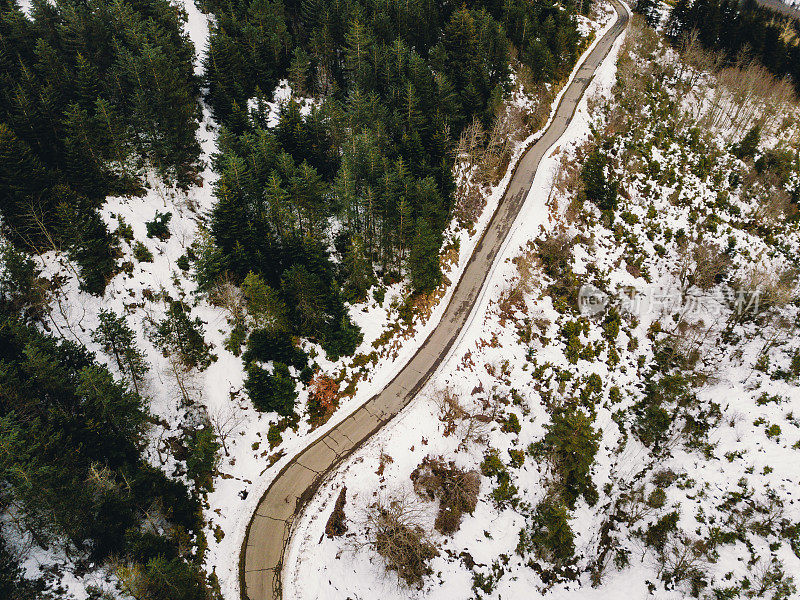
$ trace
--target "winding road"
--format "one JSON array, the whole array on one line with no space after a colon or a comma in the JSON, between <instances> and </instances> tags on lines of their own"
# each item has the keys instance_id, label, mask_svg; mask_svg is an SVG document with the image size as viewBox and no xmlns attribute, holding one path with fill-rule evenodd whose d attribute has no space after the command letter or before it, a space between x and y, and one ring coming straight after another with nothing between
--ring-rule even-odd
<instances>
[{"instance_id":1,"label":"winding road","mask_svg":"<svg viewBox=\"0 0 800 600\"><path fill-rule=\"evenodd\" d=\"M518 162L507 189L465 269L439 323L416 353L384 389L288 462L275 478L262 497L248 526L240 557L240 586L243 600L272 600L281 598L281 575L284 553L292 532L292 524L328 474L364 442L393 418L414 398L447 355L468 319L495 260L530 190L541 159L565 131L581 98L598 68L629 21L629 11L617 0L611 0L618 15L616 21L584 60L563 94L553 119L540 138L528 148Z\"/></svg>"}]
</instances>

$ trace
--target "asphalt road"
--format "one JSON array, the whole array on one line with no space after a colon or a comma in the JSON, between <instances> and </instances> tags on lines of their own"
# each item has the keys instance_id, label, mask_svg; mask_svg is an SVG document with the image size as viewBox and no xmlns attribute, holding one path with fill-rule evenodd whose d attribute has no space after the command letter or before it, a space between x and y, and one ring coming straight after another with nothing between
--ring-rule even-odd
<instances>
[{"instance_id":1,"label":"asphalt road","mask_svg":"<svg viewBox=\"0 0 800 600\"><path fill-rule=\"evenodd\" d=\"M447 354L467 321L494 261L531 187L541 159L563 134L572 118L577 105L600 64L626 26L629 18L627 10L616 0L612 0L617 14L617 22L607 32L585 60L563 95L552 123L539 139L529 147L518 163L507 190L469 261L440 322L418 351L386 387L327 433L307 447L286 465L267 489L250 521L240 556L240 573L243 600L271 600L281 598L281 574L284 552L290 536L292 524L327 474L407 405L424 385Z\"/></svg>"}]
</instances>

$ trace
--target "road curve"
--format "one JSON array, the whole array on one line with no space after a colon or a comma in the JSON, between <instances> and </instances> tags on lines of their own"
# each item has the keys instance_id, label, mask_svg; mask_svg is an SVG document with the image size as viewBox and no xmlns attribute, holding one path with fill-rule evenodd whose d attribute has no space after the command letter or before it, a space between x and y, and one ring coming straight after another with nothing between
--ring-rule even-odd
<instances>
[{"instance_id":1,"label":"road curve","mask_svg":"<svg viewBox=\"0 0 800 600\"><path fill-rule=\"evenodd\" d=\"M551 123L540 138L528 148L518 162L507 189L455 288L453 295L439 323L417 352L384 389L296 456L280 471L262 497L248 526L240 557L240 587L243 600L272 600L281 598L281 574L284 552L290 537L292 524L328 474L411 401L447 355L474 306L497 254L502 246L531 187L541 159L565 131L582 96L599 66L629 21L628 10L617 0L612 0L618 19L585 59L564 93Z\"/></svg>"}]
</instances>

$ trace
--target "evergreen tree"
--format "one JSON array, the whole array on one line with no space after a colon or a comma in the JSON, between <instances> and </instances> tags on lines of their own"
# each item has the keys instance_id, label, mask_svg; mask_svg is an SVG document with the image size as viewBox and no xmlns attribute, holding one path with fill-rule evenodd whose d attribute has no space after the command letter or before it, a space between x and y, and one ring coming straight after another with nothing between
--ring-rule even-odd
<instances>
[{"instance_id":1,"label":"evergreen tree","mask_svg":"<svg viewBox=\"0 0 800 600\"><path fill-rule=\"evenodd\" d=\"M266 412L276 412L280 415L287 416L293 413L296 398L295 385L285 364L274 361L272 373L251 363L247 368L247 377L245 381L245 388L256 409Z\"/></svg>"},{"instance_id":2,"label":"evergreen tree","mask_svg":"<svg viewBox=\"0 0 800 600\"><path fill-rule=\"evenodd\" d=\"M596 204L602 211L612 211L616 209L618 201L617 192L617 182L608 180L605 172L608 164L607 158L598 145L587 159L582 169L581 176L584 186L584 192L587 199Z\"/></svg>"},{"instance_id":3,"label":"evergreen tree","mask_svg":"<svg viewBox=\"0 0 800 600\"><path fill-rule=\"evenodd\" d=\"M256 327L261 329L265 328L278 331L288 331L289 326L287 308L277 291L266 284L260 276L250 271L242 284L242 290L249 315L253 320Z\"/></svg>"},{"instance_id":4,"label":"evergreen tree","mask_svg":"<svg viewBox=\"0 0 800 600\"><path fill-rule=\"evenodd\" d=\"M371 262L365 254L362 240L355 235L351 240L343 260L343 266L346 277L343 293L345 300L352 303L362 302L366 297L367 292L373 281L373 276Z\"/></svg>"},{"instance_id":5,"label":"evergreen tree","mask_svg":"<svg viewBox=\"0 0 800 600\"><path fill-rule=\"evenodd\" d=\"M209 0L216 17L206 58L207 98L222 126L214 165L219 173L211 230L223 267L241 284L251 271L275 291L289 309L289 332L319 341L331 356L357 347L361 335L347 316L342 300L361 300L374 272L392 281L405 269L414 291L432 291L442 279L438 255L453 202L453 142L476 115L488 126L508 90L511 47L539 81L548 82L566 74L574 63L580 41L574 19L577 4L531 3L520 0L446 8L423 0L384 5L356 0L344 4L321 0L286 3L281 0L246 0L232 5ZM269 93L281 78L288 78L296 96L313 91L323 102L306 113L294 97L281 107L277 127L268 108ZM328 249L318 243L330 236L343 264L335 269ZM331 235L332 216L342 223L341 231Z\"/></svg>"},{"instance_id":6,"label":"evergreen tree","mask_svg":"<svg viewBox=\"0 0 800 600\"><path fill-rule=\"evenodd\" d=\"M170 300L169 308L163 320L155 323L151 335L153 342L162 352L164 356L177 355L182 363L189 368L205 369L217 359L210 351L209 345L205 342L203 324L199 317L190 318L190 308L183 302L179 300Z\"/></svg>"},{"instance_id":7,"label":"evergreen tree","mask_svg":"<svg viewBox=\"0 0 800 600\"><path fill-rule=\"evenodd\" d=\"M637 0L634 11L643 16L645 20L650 27L656 27L660 21L660 3L656 0Z\"/></svg>"},{"instance_id":8,"label":"evergreen tree","mask_svg":"<svg viewBox=\"0 0 800 600\"><path fill-rule=\"evenodd\" d=\"M292 88L293 92L301 96L309 94L311 90L310 83L311 65L311 61L309 56L303 48L298 46L294 49L289 70L289 81Z\"/></svg>"},{"instance_id":9,"label":"evergreen tree","mask_svg":"<svg viewBox=\"0 0 800 600\"><path fill-rule=\"evenodd\" d=\"M734 153L738 158L743 159L748 158L752 159L757 151L761 135L761 129L759 125L757 125L750 129L741 141L740 143L735 146Z\"/></svg>"},{"instance_id":10,"label":"evergreen tree","mask_svg":"<svg viewBox=\"0 0 800 600\"><path fill-rule=\"evenodd\" d=\"M669 16L665 26L665 33L673 42L677 42L686 31L687 26L689 22L689 13L691 4L689 0L678 0L674 6Z\"/></svg>"},{"instance_id":11,"label":"evergreen tree","mask_svg":"<svg viewBox=\"0 0 800 600\"><path fill-rule=\"evenodd\" d=\"M418 219L416 234L408 260L408 267L413 289L424 292L429 292L436 288L441 281L442 275L439 263L438 249L441 243L427 219Z\"/></svg>"},{"instance_id":12,"label":"evergreen tree","mask_svg":"<svg viewBox=\"0 0 800 600\"><path fill-rule=\"evenodd\" d=\"M124 317L116 315L113 311L101 309L99 316L99 325L92 334L92 339L100 345L106 353L113 357L119 370L129 378L137 393L142 378L148 369L144 354L138 349L134 332L128 325Z\"/></svg>"}]
</instances>

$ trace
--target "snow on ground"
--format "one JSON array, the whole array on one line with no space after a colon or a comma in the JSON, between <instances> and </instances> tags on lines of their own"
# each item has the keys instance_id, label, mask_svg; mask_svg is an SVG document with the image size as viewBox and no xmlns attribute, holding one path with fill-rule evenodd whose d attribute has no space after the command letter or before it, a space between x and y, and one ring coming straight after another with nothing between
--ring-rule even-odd
<instances>
[{"instance_id":1,"label":"snow on ground","mask_svg":"<svg viewBox=\"0 0 800 600\"><path fill-rule=\"evenodd\" d=\"M413 495L410 481L405 475L397 488L398 474L408 474L427 454L458 458L459 466L474 468L482 457L455 453L460 440L440 436L438 408L431 398L439 389L450 388L457 394L470 395L482 382L457 371L458 366L486 334L486 311L515 274L512 258L518 254L519 248L549 226L547 202L559 160L559 154L565 147L579 144L588 134L589 113L588 99L595 94L606 94L614 82L616 54L622 41L621 37L602 65L578 107L573 120L560 140L541 162L529 195L485 285L476 307L449 357L414 401L338 470L318 492L297 524L287 556L283 579L285 597L301 599L374 598L467 598L472 581L468 573L442 558L436 559L432 566L437 576L418 592L399 587L395 577L383 575L376 556L367 550L340 544L324 537L324 527L332 505L343 484L348 490L348 515L356 512L385 492L385 481L392 481L391 495ZM509 535L515 539L520 527L519 516L503 515L497 518L480 503L476 515L450 540L442 538L445 551L469 548L475 562L490 561L508 546ZM491 215L499 196L495 192L483 215ZM382 453L393 458L380 469ZM610 21L596 35L597 41L611 25ZM502 355L492 357L499 364L505 359ZM505 189L505 179L498 189ZM508 330L511 339L517 334ZM434 515L428 510L431 523Z\"/></svg>"},{"instance_id":2,"label":"snow on ground","mask_svg":"<svg viewBox=\"0 0 800 600\"><path fill-rule=\"evenodd\" d=\"M414 354L438 323L455 287L449 285L424 323L418 318L410 335L406 335L389 356L382 356L359 384L352 398L342 400L337 411L325 425L309 433L302 425L299 434L284 441L285 456L265 470L262 458L258 459L263 469L259 474L252 474L245 501L226 502L231 496L216 491L209 496L209 503L227 507L228 517L222 527L231 543L224 541L212 552L219 552L220 557L231 556L240 550L247 524L261 497L274 477L293 456L342 420L384 387L396 373ZM513 168L526 147L540 135L544 127L517 145L506 175L491 191L483 210L471 233L461 230L454 224L445 232L444 237L456 235L460 237L458 261L445 274L449 282L457 282L489 221L510 179ZM363 329L364 341L355 354L372 352L374 342L394 315L390 307L403 296L403 284L395 284L387 289L386 296L382 304L370 299L364 307L351 307L351 318ZM208 561L216 566L224 594L238 594L238 564L229 560L216 562ZM611 25L613 10L609 4L600 16L602 26L588 52ZM321 366L329 373L334 370L318 358ZM561 92L552 105L557 106ZM229 507L238 505L237 508L232 512Z\"/></svg>"},{"instance_id":3,"label":"snow on ground","mask_svg":"<svg viewBox=\"0 0 800 600\"><path fill-rule=\"evenodd\" d=\"M204 504L208 549L205 555L205 567L218 578L224 598L239 598L238 559L245 528L260 496L288 459L382 388L417 349L438 322L452 292L452 286L445 291L427 317L418 317L410 331L399 331L403 338L375 345L397 319L397 307L405 299L406 289L399 283L389 287L381 304L373 299L351 309L352 318L362 329L365 340L356 353L377 356L368 370L349 366L346 358L332 364L319 349L315 360L327 374L344 369L348 375L367 370L350 398L341 400L340 408L326 425L313 431L304 419L297 430L286 429L281 444L272 450L265 436L276 415L256 412L242 391L244 375L241 360L223 348L229 327L225 311L196 296L196 286L189 273L180 268L179 261L201 233L214 202L212 185L216 177L209 165L215 149L216 126L206 108L198 134L206 167L200 184L184 192L167 187L154 176L148 177L147 193L142 197L108 199L101 213L112 232L122 223L133 228L133 241L121 244L129 269L112 278L102 299L80 292L71 264L53 251L40 256L44 276L66 275L63 294L52 306L50 326L62 336L82 343L115 371L115 367L91 338L101 309L124 315L137 335L137 341L151 367L142 390L157 424L152 428L149 459L175 477L186 478L179 463L173 459L169 440L180 437L182 428L198 426L206 416L226 439L218 471ZM191 316L202 318L205 336L216 359L205 371L188 373L177 379L170 362L155 348L148 334L155 322L165 317L164 298L185 299L192 308ZM460 254L446 274L452 283L458 280L510 177L510 173L493 189L482 214L470 234L453 227L448 234L460 236ZM186 30L197 50L195 73L202 73L202 61L209 35L209 17L201 13L192 0L184 0L188 18ZM81 582L87 577L75 577L69 560L32 550L31 576L57 563L64 567L61 580L69 595L82 599ZM170 237L164 241L147 237L145 224L159 213L170 213ZM292 92L285 81L280 83L267 107L274 122ZM133 245L140 241L153 255L152 262L138 262L133 256ZM186 388L195 405L183 406L181 386ZM512 164L532 140L532 136L517 146ZM303 115L311 109L312 100L301 100ZM297 405L302 407L308 395L303 391ZM607 9L600 20L608 23L610 13Z\"/></svg>"},{"instance_id":4,"label":"snow on ground","mask_svg":"<svg viewBox=\"0 0 800 600\"><path fill-rule=\"evenodd\" d=\"M260 98L252 98L248 100L248 110L252 112L256 111L260 114L266 115L266 126L270 128L276 127L279 123L281 113L287 104L293 97L293 93L289 81L283 78L278 84L273 92L271 102ZM295 98L295 102L299 102L300 108L300 115L306 117L310 114L313 107L320 104L318 100L311 98Z\"/></svg>"},{"instance_id":5,"label":"snow on ground","mask_svg":"<svg viewBox=\"0 0 800 600\"><path fill-rule=\"evenodd\" d=\"M796 337L797 306L788 303L772 321L741 324L727 342L714 339L732 313L717 287L708 292L688 285L688 303L674 302L687 256L676 235L724 250L733 277L757 272L765 289L787 279L800 257L798 221L769 213L771 205L750 179L754 168L730 155L731 128L709 126L709 142L693 141L691 123L669 114L668 104L644 102L626 130L615 129L603 151L614 158L622 196L613 229L590 207L585 222L570 221L565 202L547 203L559 165L581 159L590 124L603 131L602 110L584 98L574 123L540 168L531 193L468 325L450 356L418 398L326 481L298 522L283 574L284 595L305 600L354 598L529 598L539 595L557 599L634 598L678 599L697 594L705 598L799 598L796 587L800 564L798 540L800 477L800 421L795 414L800 403L800 351ZM554 398L587 406L601 440L591 476L601 498L593 507L581 499L568 519L575 536L576 576L547 586L537 572L553 573L538 555L526 563L517 553L518 533L552 484L553 468L545 461L531 461L524 451L545 434ZM603 320L586 321L587 330L579 336L580 355L569 358L563 332L573 315L556 305L527 242L541 233L566 228L576 244L570 270L614 293L633 292L631 311L611 343ZM701 410L696 422L687 420L662 455L643 443L630 420L651 376L645 367L656 362L657 323L698 350L697 365L682 372L696 380L688 410ZM522 457L512 472L519 502L498 509L490 477L485 477L476 510L451 537L440 535L433 528L438 502L426 502L415 492L409 475L426 456L442 456L464 470L477 469L487 447L497 449L502 462ZM405 588L370 547L366 516L370 506L399 498L416 508L419 522L440 548L420 589ZM515 414L523 425L517 435L498 418L468 444L463 431L447 434L441 418L444 389L470 407L483 405L484 414ZM323 530L342 486L347 487L346 536L329 540ZM673 509L679 516L662 555L644 540ZM790 129L764 137L762 148L796 143L797 110L786 111ZM611 550L601 586L593 587L588 573L602 546ZM606 97L614 80L615 62L610 56L594 84ZM649 78L651 67L669 69L676 56L661 48L657 65L635 56ZM587 403L582 395L595 375L601 387L597 401ZM800 179L796 164L785 189L797 189ZM519 264L536 268L525 288ZM610 523L609 541L603 546L602 525ZM712 259L692 258L703 269ZM680 143L667 141L680 130ZM739 177L751 183L727 183Z\"/></svg>"}]
</instances>

